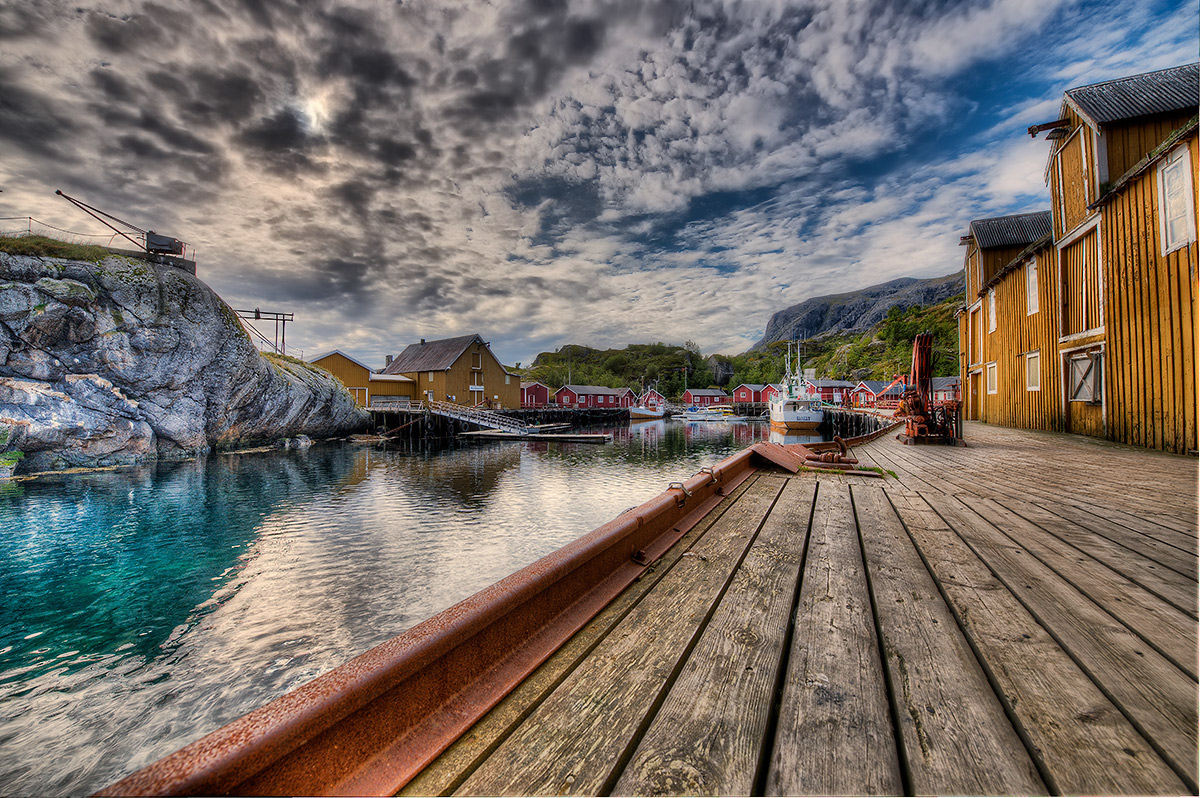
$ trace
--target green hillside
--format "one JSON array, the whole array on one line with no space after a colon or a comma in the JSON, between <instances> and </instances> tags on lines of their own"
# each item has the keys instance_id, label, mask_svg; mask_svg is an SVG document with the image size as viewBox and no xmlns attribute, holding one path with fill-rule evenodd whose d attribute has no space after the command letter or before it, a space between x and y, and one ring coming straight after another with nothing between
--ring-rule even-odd
<instances>
[{"instance_id":1,"label":"green hillside","mask_svg":"<svg viewBox=\"0 0 1200 798\"><path fill-rule=\"evenodd\" d=\"M687 387L721 387L731 390L741 383L764 384L782 381L788 343L775 341L761 349L734 356L706 355L690 340L682 346L662 343L630 345L623 349L600 350L573 344L539 355L532 366L522 371L524 380L541 382L555 389L569 383L631 388L640 392L643 385L656 388L668 397L678 397ZM868 379L891 379L897 373L907 373L911 365L912 342L916 334L928 330L934 333L934 376L950 376L958 373L958 337L955 313L962 301L957 297L930 306L906 308L893 307L883 321L866 333L830 333L800 342L804 367L815 368L818 377L853 380ZM714 384L714 371L733 374L722 386Z\"/></svg>"}]
</instances>

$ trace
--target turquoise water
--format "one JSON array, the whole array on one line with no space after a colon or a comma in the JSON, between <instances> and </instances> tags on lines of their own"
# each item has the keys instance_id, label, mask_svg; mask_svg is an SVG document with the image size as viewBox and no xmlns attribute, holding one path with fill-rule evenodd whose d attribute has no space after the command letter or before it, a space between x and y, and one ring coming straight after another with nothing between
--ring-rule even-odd
<instances>
[{"instance_id":1,"label":"turquoise water","mask_svg":"<svg viewBox=\"0 0 1200 798\"><path fill-rule=\"evenodd\" d=\"M59 795L92 792L351 658L528 564L768 433L764 424L654 422L618 428L612 445L521 443L476 444L428 454L329 443L306 451L213 456L202 461L54 476L0 485L0 793Z\"/></svg>"}]
</instances>

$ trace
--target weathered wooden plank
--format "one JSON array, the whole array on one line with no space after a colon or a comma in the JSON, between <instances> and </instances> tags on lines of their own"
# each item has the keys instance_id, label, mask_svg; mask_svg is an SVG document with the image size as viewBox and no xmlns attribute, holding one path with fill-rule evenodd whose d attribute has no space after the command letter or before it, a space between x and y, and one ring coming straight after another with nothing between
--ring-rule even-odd
<instances>
[{"instance_id":1,"label":"weathered wooden plank","mask_svg":"<svg viewBox=\"0 0 1200 798\"><path fill-rule=\"evenodd\" d=\"M493 753L459 787L455 794L474 795L551 794L599 794L611 786L699 634L783 486L782 478L762 475L691 550L686 551L657 585Z\"/></svg>"},{"instance_id":2,"label":"weathered wooden plank","mask_svg":"<svg viewBox=\"0 0 1200 798\"><path fill-rule=\"evenodd\" d=\"M892 491L888 493L907 529L951 603L959 623L979 653L1008 708L1028 738L1052 791L1062 794L1176 794L1187 789L1181 780L1056 642L921 497Z\"/></svg>"},{"instance_id":3,"label":"weathered wooden plank","mask_svg":"<svg viewBox=\"0 0 1200 798\"><path fill-rule=\"evenodd\" d=\"M1107 470L1103 463L1089 469L1079 465L1059 470L1052 481L1044 470L1030 468L1029 462L1001 460L985 451L975 463L956 461L953 454L946 455L941 465L923 452L900 451L901 446L885 452L899 467L922 473L923 480L930 488L941 492L1016 498L1043 504L1090 528L1098 528L1084 519L1095 519L1107 536L1189 576L1196 576L1197 538L1194 531L1183 533L1161 525L1146 512L1135 516L1120 506L1131 503L1130 494L1111 490L1111 482L1107 493L1091 498L1080 494L1100 474ZM1144 490L1141 495L1161 495L1162 485L1156 490ZM939 471L940 477L925 476L926 471ZM1195 507L1188 511L1194 522ZM1181 558L1181 551L1194 555ZM908 480L907 487L914 485L915 480ZM1194 484L1186 489L1194 493ZM913 451L921 447L904 447Z\"/></svg>"},{"instance_id":4,"label":"weathered wooden plank","mask_svg":"<svg viewBox=\"0 0 1200 798\"><path fill-rule=\"evenodd\" d=\"M818 481L801 477L789 480L661 707L613 790L618 795L748 795L754 793L787 635L788 621L793 605ZM821 492L847 492L835 480L820 480Z\"/></svg>"},{"instance_id":5,"label":"weathered wooden plank","mask_svg":"<svg viewBox=\"0 0 1200 798\"><path fill-rule=\"evenodd\" d=\"M894 730L891 722L878 642L874 628L861 550L848 490L830 491L823 484L818 492L789 659L765 789L767 795L853 795L898 794L903 792Z\"/></svg>"},{"instance_id":6,"label":"weathered wooden plank","mask_svg":"<svg viewBox=\"0 0 1200 798\"><path fill-rule=\"evenodd\" d=\"M1197 581L1165 568L1149 558L1128 549L1102 536L1093 533L1035 504L1005 497L997 500L1003 506L1045 530L1064 543L1088 554L1193 618L1197 618Z\"/></svg>"},{"instance_id":7,"label":"weathered wooden plank","mask_svg":"<svg viewBox=\"0 0 1200 798\"><path fill-rule=\"evenodd\" d=\"M976 499L962 502L971 506L1003 534L1037 559L1126 626L1192 678L1196 680L1197 628L1193 619L1091 557L1067 546L1037 526L990 499Z\"/></svg>"},{"instance_id":8,"label":"weathered wooden plank","mask_svg":"<svg viewBox=\"0 0 1200 798\"><path fill-rule=\"evenodd\" d=\"M894 471L896 481L909 490L938 489L937 477L927 470L914 468L910 463L901 460L896 457L896 450L900 446L893 440L894 446L886 446L875 444L870 451L873 462L888 470Z\"/></svg>"},{"instance_id":9,"label":"weathered wooden plank","mask_svg":"<svg viewBox=\"0 0 1200 798\"><path fill-rule=\"evenodd\" d=\"M1197 561L1195 555L1163 541L1113 521L1103 515L1065 503L1053 503L1040 499L1033 503L1119 545L1150 559L1164 567L1190 580L1197 580Z\"/></svg>"},{"instance_id":10,"label":"weathered wooden plank","mask_svg":"<svg viewBox=\"0 0 1200 798\"><path fill-rule=\"evenodd\" d=\"M1051 570L961 502L945 495L923 494L928 502L989 567L995 574L1123 712L1194 792L1197 784L1197 685L1191 678Z\"/></svg>"},{"instance_id":11,"label":"weathered wooden plank","mask_svg":"<svg viewBox=\"0 0 1200 798\"><path fill-rule=\"evenodd\" d=\"M974 655L908 537L882 489L854 488L852 492L891 690L910 790L915 793L998 794L1044 794L1047 789Z\"/></svg>"},{"instance_id":12,"label":"weathered wooden plank","mask_svg":"<svg viewBox=\"0 0 1200 798\"><path fill-rule=\"evenodd\" d=\"M408 796L447 795L454 791L486 757L512 732L628 613L694 543L707 532L754 482L759 475L753 475L737 487L705 519L690 530L665 554L648 568L647 572L612 602L501 702L404 787L399 794Z\"/></svg>"}]
</instances>

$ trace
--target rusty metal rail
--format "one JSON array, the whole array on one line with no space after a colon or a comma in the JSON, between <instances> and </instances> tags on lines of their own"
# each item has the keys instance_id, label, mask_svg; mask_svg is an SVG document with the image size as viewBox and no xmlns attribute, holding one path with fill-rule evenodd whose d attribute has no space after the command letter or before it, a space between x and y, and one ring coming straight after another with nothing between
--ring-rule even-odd
<instances>
[{"instance_id":1,"label":"rusty metal rail","mask_svg":"<svg viewBox=\"0 0 1200 798\"><path fill-rule=\"evenodd\" d=\"M393 794L508 693L707 514L764 460L795 472L804 458L777 444L757 444L703 471L551 554L340 667L279 698L101 791L105 795L226 794Z\"/></svg>"}]
</instances>

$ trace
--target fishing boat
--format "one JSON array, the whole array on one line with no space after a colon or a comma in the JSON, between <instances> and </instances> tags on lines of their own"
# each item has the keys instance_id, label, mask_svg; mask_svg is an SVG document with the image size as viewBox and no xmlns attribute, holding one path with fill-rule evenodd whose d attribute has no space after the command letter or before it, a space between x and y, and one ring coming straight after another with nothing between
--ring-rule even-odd
<instances>
[{"instance_id":1,"label":"fishing boat","mask_svg":"<svg viewBox=\"0 0 1200 798\"><path fill-rule=\"evenodd\" d=\"M769 416L771 426L782 430L816 430L824 420L824 412L818 395L810 396L805 389L799 362L799 355L797 351L795 369L793 370L790 344L782 390L769 401Z\"/></svg>"},{"instance_id":2,"label":"fishing boat","mask_svg":"<svg viewBox=\"0 0 1200 798\"><path fill-rule=\"evenodd\" d=\"M630 406L629 411L631 420L645 420L662 419L665 414L665 409L663 405L648 398L645 394L635 406Z\"/></svg>"},{"instance_id":3,"label":"fishing boat","mask_svg":"<svg viewBox=\"0 0 1200 798\"><path fill-rule=\"evenodd\" d=\"M745 417L736 415L732 408L727 405L713 405L704 407L689 407L685 412L683 418L688 421L736 421L745 420Z\"/></svg>"}]
</instances>

